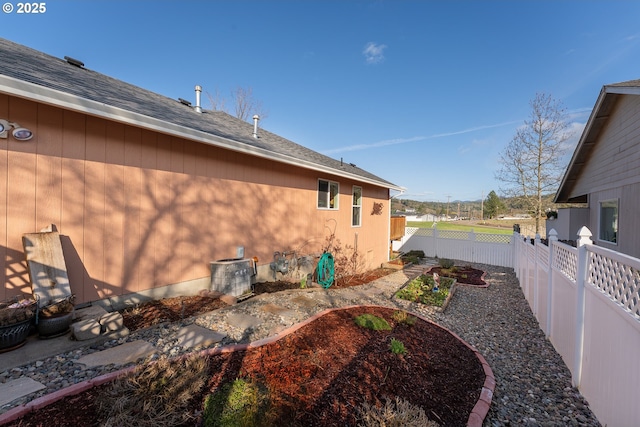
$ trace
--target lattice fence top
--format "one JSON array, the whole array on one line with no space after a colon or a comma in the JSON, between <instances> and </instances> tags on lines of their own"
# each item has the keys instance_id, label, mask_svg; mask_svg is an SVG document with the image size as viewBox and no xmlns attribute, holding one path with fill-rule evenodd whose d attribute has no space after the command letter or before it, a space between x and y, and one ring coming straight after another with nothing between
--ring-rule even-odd
<instances>
[{"instance_id":1,"label":"lattice fence top","mask_svg":"<svg viewBox=\"0 0 640 427\"><path fill-rule=\"evenodd\" d=\"M451 230L438 230L438 237L445 239L451 239L468 240L470 235L470 233L465 231Z\"/></svg>"},{"instance_id":2,"label":"lattice fence top","mask_svg":"<svg viewBox=\"0 0 640 427\"><path fill-rule=\"evenodd\" d=\"M573 282L576 282L577 274L577 250L567 245L561 244L554 244L552 267L558 270Z\"/></svg>"},{"instance_id":3,"label":"lattice fence top","mask_svg":"<svg viewBox=\"0 0 640 427\"><path fill-rule=\"evenodd\" d=\"M475 240L478 242L497 243L510 244L512 237L511 235L492 234L484 233L475 233Z\"/></svg>"},{"instance_id":4,"label":"lattice fence top","mask_svg":"<svg viewBox=\"0 0 640 427\"><path fill-rule=\"evenodd\" d=\"M546 246L542 244L537 244L536 246L537 252L538 250L537 257L538 255L537 261L539 265L541 265L544 271L548 271L549 263L549 248Z\"/></svg>"},{"instance_id":5,"label":"lattice fence top","mask_svg":"<svg viewBox=\"0 0 640 427\"><path fill-rule=\"evenodd\" d=\"M416 227L405 227L405 235L413 235L421 228Z\"/></svg>"},{"instance_id":6,"label":"lattice fence top","mask_svg":"<svg viewBox=\"0 0 640 427\"><path fill-rule=\"evenodd\" d=\"M621 262L597 253L589 251L588 266L588 282L594 286L635 317L640 320L640 272L636 269Z\"/></svg>"},{"instance_id":7,"label":"lattice fence top","mask_svg":"<svg viewBox=\"0 0 640 427\"><path fill-rule=\"evenodd\" d=\"M417 236L430 237L434 236L434 230L430 228L417 228L414 234Z\"/></svg>"}]
</instances>

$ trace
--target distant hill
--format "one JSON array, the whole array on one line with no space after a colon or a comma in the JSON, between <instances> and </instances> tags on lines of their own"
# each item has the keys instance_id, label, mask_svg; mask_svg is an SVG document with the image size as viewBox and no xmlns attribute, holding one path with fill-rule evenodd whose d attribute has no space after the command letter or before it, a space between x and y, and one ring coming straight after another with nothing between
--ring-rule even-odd
<instances>
[{"instance_id":1,"label":"distant hill","mask_svg":"<svg viewBox=\"0 0 640 427\"><path fill-rule=\"evenodd\" d=\"M450 217L479 217L483 204L480 199L468 201L453 200L446 202L419 201L408 199L392 199L391 209L394 214L400 212L409 214L422 215L426 214L443 215L449 214ZM532 212L527 211L522 201L515 197L507 198L500 197L507 209L504 213L508 215L531 214ZM543 210L556 210L560 207L566 206L553 203L554 194L543 196Z\"/></svg>"}]
</instances>

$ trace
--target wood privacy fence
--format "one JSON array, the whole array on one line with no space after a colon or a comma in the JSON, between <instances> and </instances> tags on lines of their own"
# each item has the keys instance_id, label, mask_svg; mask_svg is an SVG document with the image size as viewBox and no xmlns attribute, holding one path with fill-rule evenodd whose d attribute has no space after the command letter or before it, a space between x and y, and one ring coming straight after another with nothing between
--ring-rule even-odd
<instances>
[{"instance_id":1,"label":"wood privacy fence","mask_svg":"<svg viewBox=\"0 0 640 427\"><path fill-rule=\"evenodd\" d=\"M580 230L577 248L558 242L555 230L549 231L549 245L542 244L539 237L533 240L516 233L511 236L411 228L407 227L405 235L396 246L400 251L423 250L428 257L438 257L514 268L524 294L541 327L571 372L573 383L587 399L592 410L602 425L621 427L640 425L640 364L638 360L640 353L640 260L593 244L590 231L585 227Z\"/></svg>"}]
</instances>

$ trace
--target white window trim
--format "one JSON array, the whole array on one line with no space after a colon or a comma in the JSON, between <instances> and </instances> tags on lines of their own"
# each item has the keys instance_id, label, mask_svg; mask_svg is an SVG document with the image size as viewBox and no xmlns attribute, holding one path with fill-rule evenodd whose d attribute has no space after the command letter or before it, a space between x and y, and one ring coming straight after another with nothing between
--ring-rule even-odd
<instances>
[{"instance_id":1,"label":"white window trim","mask_svg":"<svg viewBox=\"0 0 640 427\"><path fill-rule=\"evenodd\" d=\"M351 214L352 218L351 219L351 223L352 227L356 228L358 227L362 227L363 209L363 187L354 185L352 188L351 202L352 202ZM356 206L353 202L353 196L355 192L356 188L360 190L360 204ZM353 208L358 207L359 207L359 212L358 225L353 224L354 221Z\"/></svg>"},{"instance_id":2,"label":"white window trim","mask_svg":"<svg viewBox=\"0 0 640 427\"><path fill-rule=\"evenodd\" d=\"M340 182L332 181L328 179L319 178L317 181L316 194L316 206L318 210L339 210L340 188ZM327 197L326 201L327 207L320 207L318 204L319 186L321 181L327 182L328 186ZM333 183L337 186L337 190L335 202L335 207L330 207L330 203L331 187Z\"/></svg>"},{"instance_id":3,"label":"white window trim","mask_svg":"<svg viewBox=\"0 0 640 427\"><path fill-rule=\"evenodd\" d=\"M619 205L619 198L611 198L613 199L598 200L598 230L597 239L598 241L609 245L613 245L617 246L619 242L619 216L620 210ZM617 214L616 235L616 241L614 242L607 240L601 238L602 214L602 205L605 203L610 203L615 201Z\"/></svg>"}]
</instances>

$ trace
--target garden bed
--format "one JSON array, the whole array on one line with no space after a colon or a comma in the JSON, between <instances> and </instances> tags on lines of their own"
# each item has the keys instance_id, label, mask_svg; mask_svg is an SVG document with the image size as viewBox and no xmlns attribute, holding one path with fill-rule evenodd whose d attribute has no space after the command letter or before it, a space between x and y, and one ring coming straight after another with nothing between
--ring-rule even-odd
<instances>
[{"instance_id":1,"label":"garden bed","mask_svg":"<svg viewBox=\"0 0 640 427\"><path fill-rule=\"evenodd\" d=\"M104 414L115 405L103 405L102 411L97 407L102 402L113 402L114 390L129 390L130 396L121 400L138 399L131 409L133 418L141 416L140 408L152 405L162 396L170 399L162 404L172 408L181 390L170 390L171 386L189 388L188 398L181 409L186 417L182 422L163 423L163 410L146 410L144 416L153 426L172 425L199 426L211 413L211 403L218 392L223 392L222 406L231 405L229 385L239 379L252 386L258 397L248 416L260 421L246 425L329 426L355 426L373 408L365 409L365 403L377 407L397 398L423 410L427 417L442 426L465 426L479 399L487 378L482 359L473 349L446 330L421 318L408 322L393 309L378 307L353 307L329 312L305 324L277 341L255 348L231 352L205 351L196 358L205 361L206 378L198 392L193 392L191 381L184 381L180 372L164 368L150 384L141 380L154 375L137 376L130 386L107 384L84 391L34 411L8 425L17 426L110 425ZM373 330L357 326L354 319L364 313L384 318L391 330ZM402 342L406 353L392 351L391 342ZM125 419L120 418L119 425L126 425ZM175 380L167 380L168 375L174 375Z\"/></svg>"},{"instance_id":2,"label":"garden bed","mask_svg":"<svg viewBox=\"0 0 640 427\"><path fill-rule=\"evenodd\" d=\"M423 274L408 282L394 295L398 298L431 306L437 311L443 312L449 303L455 292L456 280L448 277L440 277L438 287L434 289L436 282L432 274Z\"/></svg>"}]
</instances>

